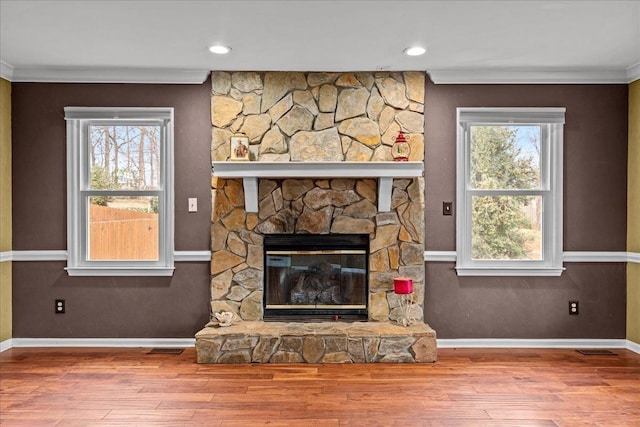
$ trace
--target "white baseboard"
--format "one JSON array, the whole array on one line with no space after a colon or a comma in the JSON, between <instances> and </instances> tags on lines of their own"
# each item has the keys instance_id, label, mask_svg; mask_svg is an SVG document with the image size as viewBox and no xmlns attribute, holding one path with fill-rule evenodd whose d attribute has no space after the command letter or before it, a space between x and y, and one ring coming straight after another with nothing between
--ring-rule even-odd
<instances>
[{"instance_id":1,"label":"white baseboard","mask_svg":"<svg viewBox=\"0 0 640 427\"><path fill-rule=\"evenodd\" d=\"M618 348L630 350L640 354L640 345L625 339L437 339L437 344L438 348Z\"/></svg>"},{"instance_id":2,"label":"white baseboard","mask_svg":"<svg viewBox=\"0 0 640 427\"><path fill-rule=\"evenodd\" d=\"M8 340L1 341L0 344L0 353L13 347L13 340L11 339L6 339Z\"/></svg>"},{"instance_id":3,"label":"white baseboard","mask_svg":"<svg viewBox=\"0 0 640 427\"><path fill-rule=\"evenodd\" d=\"M437 339L438 348L614 348L627 349L640 355L640 344L624 339ZM126 347L133 348L144 347L185 347L195 347L195 338L68 338L14 338L0 342L0 352L13 348L42 347Z\"/></svg>"},{"instance_id":4,"label":"white baseboard","mask_svg":"<svg viewBox=\"0 0 640 427\"><path fill-rule=\"evenodd\" d=\"M12 338L12 347L16 348L25 347L130 347L134 348L141 347L195 347L195 338Z\"/></svg>"},{"instance_id":5,"label":"white baseboard","mask_svg":"<svg viewBox=\"0 0 640 427\"><path fill-rule=\"evenodd\" d=\"M640 344L629 340L627 340L627 349L636 353L640 354Z\"/></svg>"}]
</instances>

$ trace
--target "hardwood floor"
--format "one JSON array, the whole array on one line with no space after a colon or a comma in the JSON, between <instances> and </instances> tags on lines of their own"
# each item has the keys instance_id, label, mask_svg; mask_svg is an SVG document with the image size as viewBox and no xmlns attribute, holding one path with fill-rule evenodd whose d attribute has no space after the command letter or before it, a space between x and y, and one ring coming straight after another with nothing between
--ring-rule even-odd
<instances>
[{"instance_id":1,"label":"hardwood floor","mask_svg":"<svg viewBox=\"0 0 640 427\"><path fill-rule=\"evenodd\" d=\"M523 426L581 426L585 425L640 426L640 355L626 350L614 350L616 356L584 356L574 350L508 349L439 349L439 361L435 364L279 365L199 365L195 363L195 351L191 347L179 355L147 354L148 349L11 349L0 354L0 425L67 426L171 426L190 425L213 426Z\"/></svg>"}]
</instances>

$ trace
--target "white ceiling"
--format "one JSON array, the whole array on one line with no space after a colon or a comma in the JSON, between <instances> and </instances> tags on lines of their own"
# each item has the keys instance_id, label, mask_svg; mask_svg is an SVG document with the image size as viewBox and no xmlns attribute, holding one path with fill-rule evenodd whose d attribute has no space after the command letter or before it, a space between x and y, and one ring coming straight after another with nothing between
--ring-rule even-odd
<instances>
[{"instance_id":1,"label":"white ceiling","mask_svg":"<svg viewBox=\"0 0 640 427\"><path fill-rule=\"evenodd\" d=\"M243 1L29 1L0 0L0 56L2 77L12 81L144 82L203 82L210 70L359 71L386 70L425 70L436 83L456 82L627 83L640 77L640 1ZM427 47L427 54L421 57L407 57L401 51L412 44ZM216 42L233 47L232 52L225 56L212 55L207 48Z\"/></svg>"}]
</instances>

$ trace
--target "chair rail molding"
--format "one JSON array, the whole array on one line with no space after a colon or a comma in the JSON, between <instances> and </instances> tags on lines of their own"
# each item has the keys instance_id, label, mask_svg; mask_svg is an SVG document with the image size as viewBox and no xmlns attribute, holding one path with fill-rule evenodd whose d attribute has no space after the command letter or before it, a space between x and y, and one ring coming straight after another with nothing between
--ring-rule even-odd
<instances>
[{"instance_id":1,"label":"chair rail molding","mask_svg":"<svg viewBox=\"0 0 640 427\"><path fill-rule=\"evenodd\" d=\"M4 252L0 252L0 263L4 262L8 262L12 261L13 254L12 251L2 251Z\"/></svg>"},{"instance_id":2,"label":"chair rail molding","mask_svg":"<svg viewBox=\"0 0 640 427\"><path fill-rule=\"evenodd\" d=\"M603 262L640 263L640 253L633 252L613 251L565 251L563 254L563 262ZM456 251L424 251L424 260L427 262L456 262Z\"/></svg>"},{"instance_id":3,"label":"chair rail molding","mask_svg":"<svg viewBox=\"0 0 640 427\"><path fill-rule=\"evenodd\" d=\"M598 251L572 251L563 253L563 262L623 262L636 263L640 264L640 253L632 252L620 252L616 251L612 252ZM67 261L67 254L66 250L19 250L17 251L8 251L0 252L0 262L19 261ZM181 262L210 261L212 251L206 250L201 251L175 251L174 254L175 261ZM456 251L424 251L424 258L425 262L456 262Z\"/></svg>"},{"instance_id":4,"label":"chair rail molding","mask_svg":"<svg viewBox=\"0 0 640 427\"><path fill-rule=\"evenodd\" d=\"M68 257L67 250L19 250L17 251L0 252L0 262L15 261L66 261ZM210 261L211 257L211 251L207 250L203 250L201 251L174 251L174 261L179 262L189 262Z\"/></svg>"}]
</instances>

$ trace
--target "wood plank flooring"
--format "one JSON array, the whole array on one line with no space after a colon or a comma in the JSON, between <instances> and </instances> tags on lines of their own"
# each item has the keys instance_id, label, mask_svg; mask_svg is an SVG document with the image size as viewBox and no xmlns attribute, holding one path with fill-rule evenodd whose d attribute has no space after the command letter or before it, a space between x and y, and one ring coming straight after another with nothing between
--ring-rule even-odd
<instances>
[{"instance_id":1,"label":"wood plank flooring","mask_svg":"<svg viewBox=\"0 0 640 427\"><path fill-rule=\"evenodd\" d=\"M574 350L508 349L440 349L436 364L278 365L199 365L195 363L195 351L191 347L179 355L147 354L149 349L11 349L0 354L0 424L4 426L225 426L527 426L640 426L640 355L626 350L614 350L616 356L584 356Z\"/></svg>"}]
</instances>

